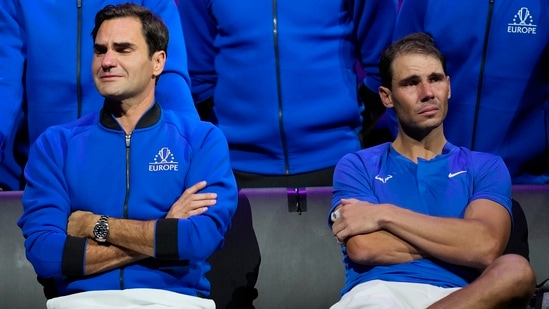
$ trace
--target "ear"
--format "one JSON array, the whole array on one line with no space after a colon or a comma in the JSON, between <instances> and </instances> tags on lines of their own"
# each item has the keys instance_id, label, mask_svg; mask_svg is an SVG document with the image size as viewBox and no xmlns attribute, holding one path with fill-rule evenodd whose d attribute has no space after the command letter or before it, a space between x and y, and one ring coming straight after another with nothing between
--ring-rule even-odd
<instances>
[{"instance_id":1,"label":"ear","mask_svg":"<svg viewBox=\"0 0 549 309\"><path fill-rule=\"evenodd\" d=\"M164 51L157 51L152 55L153 67L153 73L154 77L155 77L159 76L162 72L164 68L166 60L166 52Z\"/></svg>"},{"instance_id":2,"label":"ear","mask_svg":"<svg viewBox=\"0 0 549 309\"><path fill-rule=\"evenodd\" d=\"M393 104L391 97L391 91L390 89L386 87L381 86L378 88L378 92L380 97L383 104L386 108L393 108L394 105Z\"/></svg>"}]
</instances>

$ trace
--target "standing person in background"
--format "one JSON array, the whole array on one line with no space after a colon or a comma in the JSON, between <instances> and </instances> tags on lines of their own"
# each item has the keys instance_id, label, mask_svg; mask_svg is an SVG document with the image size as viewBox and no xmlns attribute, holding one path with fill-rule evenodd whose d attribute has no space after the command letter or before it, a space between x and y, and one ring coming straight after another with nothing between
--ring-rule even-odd
<instances>
[{"instance_id":1,"label":"standing person in background","mask_svg":"<svg viewBox=\"0 0 549 309\"><path fill-rule=\"evenodd\" d=\"M395 1L376 0L372 1L291 1L287 0L267 2L248 0L237 4L214 0L180 0L178 5L186 41L193 96L202 119L211 121L222 129L229 142L232 166L240 187L266 187L331 186L333 167L342 155L359 149L361 142L357 133L369 124L371 109L364 109L365 124L361 126L355 63L359 62L367 75L360 87L362 100L371 105L379 101L376 90L380 83L377 68L380 53L390 42L396 14Z\"/></svg>"},{"instance_id":2,"label":"standing person in background","mask_svg":"<svg viewBox=\"0 0 549 309\"><path fill-rule=\"evenodd\" d=\"M466 0L462 1L442 0L405 0L402 5L395 29L395 39L413 32L426 32L436 40L439 48L446 56L449 74L452 78L453 96L449 104L449 114L445 121L445 130L448 140L456 145L501 156L508 167L514 184L540 184L549 182L549 52L549 2L545 0L531 0L517 1L509 0L491 1ZM391 128L396 131L396 121Z\"/></svg>"},{"instance_id":3,"label":"standing person in background","mask_svg":"<svg viewBox=\"0 0 549 309\"><path fill-rule=\"evenodd\" d=\"M341 299L332 309L359 308L364 309L437 308L513 309L526 308L535 288L535 274L527 259L517 254L502 254L508 241L513 221L511 209L511 182L509 173L501 157L452 145L445 137L443 122L448 113L448 99L453 95L443 56L426 33L414 33L394 43L383 53L380 63L382 82L379 93L384 105L394 110L398 121L398 132L396 140L346 155L338 162L335 172L330 218L332 231L341 246L346 273L346 282Z\"/></svg>"},{"instance_id":4,"label":"standing person in background","mask_svg":"<svg viewBox=\"0 0 549 309\"><path fill-rule=\"evenodd\" d=\"M128 3L115 6L109 5L97 13L93 30L93 52L92 71L94 83L103 97L103 108L70 123L49 127L32 145L25 171L27 182L22 201L24 212L18 223L25 238L26 255L47 291L48 308L62 309L107 308L179 308L208 309L215 308L215 303L207 298L211 286L205 275L211 268L206 259L221 246L237 205L237 187L230 165L227 142L218 128L193 116L160 107L154 88L165 66L169 32L163 21L145 7Z\"/></svg>"},{"instance_id":5,"label":"standing person in background","mask_svg":"<svg viewBox=\"0 0 549 309\"><path fill-rule=\"evenodd\" d=\"M101 109L102 98L94 86L91 73L92 43L89 38L93 25L93 18L98 11L107 4L115 4L129 2L125 0L82 0L57 2L26 0L0 0L0 36L2 40L0 47L0 67L4 68L0 73L0 142L0 178L0 183L6 182L18 184L20 168L13 158L3 159L13 155L11 150L5 153L6 149L22 147L23 150L29 147L26 143L32 144L41 133L49 126L73 121L90 112ZM142 0L133 2L149 8L164 20L170 30L171 38L167 52L171 55L157 87L157 98L164 108L176 110L197 117L189 88L190 80L188 76L186 53L178 12L173 0ZM16 139L16 131L19 126L26 135L28 122L28 142L24 139ZM21 158L16 158L24 164L26 154L21 154ZM16 146L5 144L9 141L14 141ZM2 169L7 169L10 173L2 174ZM16 190L21 188L10 188Z\"/></svg>"}]
</instances>

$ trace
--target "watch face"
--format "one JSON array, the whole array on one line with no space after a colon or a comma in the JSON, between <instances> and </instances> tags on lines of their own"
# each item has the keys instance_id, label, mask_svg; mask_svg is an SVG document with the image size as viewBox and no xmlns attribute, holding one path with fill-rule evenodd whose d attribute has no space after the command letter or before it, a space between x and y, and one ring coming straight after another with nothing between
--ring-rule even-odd
<instances>
[{"instance_id":1,"label":"watch face","mask_svg":"<svg viewBox=\"0 0 549 309\"><path fill-rule=\"evenodd\" d=\"M103 222L96 224L95 228L94 229L94 235L97 241L105 241L108 235L109 229L108 224Z\"/></svg>"}]
</instances>

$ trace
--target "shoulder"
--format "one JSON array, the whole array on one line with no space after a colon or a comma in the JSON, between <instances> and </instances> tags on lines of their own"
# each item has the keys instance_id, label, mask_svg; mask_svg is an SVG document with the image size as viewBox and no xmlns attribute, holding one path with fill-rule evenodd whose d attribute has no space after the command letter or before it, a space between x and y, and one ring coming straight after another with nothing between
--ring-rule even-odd
<instances>
[{"instance_id":1,"label":"shoulder","mask_svg":"<svg viewBox=\"0 0 549 309\"><path fill-rule=\"evenodd\" d=\"M162 118L165 125L173 126L179 133L182 137L188 140L202 140L211 137L221 138L224 139L224 135L220 129L211 123L199 120L195 115L189 115L176 111L164 109Z\"/></svg>"},{"instance_id":2,"label":"shoulder","mask_svg":"<svg viewBox=\"0 0 549 309\"><path fill-rule=\"evenodd\" d=\"M339 170L351 169L356 171L357 170L368 170L375 167L376 171L383 160L386 157L391 144L392 143L384 143L379 145L378 145L347 154L341 158L336 166L336 173L338 169Z\"/></svg>"},{"instance_id":3,"label":"shoulder","mask_svg":"<svg viewBox=\"0 0 549 309\"><path fill-rule=\"evenodd\" d=\"M461 168L470 171L472 175L476 186L482 183L499 183L507 185L511 183L508 169L502 157L486 152L474 151L464 147L459 147L451 145L453 148L450 153L452 162L451 165L457 170Z\"/></svg>"},{"instance_id":4,"label":"shoulder","mask_svg":"<svg viewBox=\"0 0 549 309\"><path fill-rule=\"evenodd\" d=\"M39 139L59 137L63 137L67 139L71 137L79 134L90 129L98 124L99 112L94 112L85 115L77 120L67 123L54 125L48 128L40 135Z\"/></svg>"},{"instance_id":5,"label":"shoulder","mask_svg":"<svg viewBox=\"0 0 549 309\"><path fill-rule=\"evenodd\" d=\"M37 153L44 153L50 156L60 159L65 155L70 143L74 140L82 136L91 130L93 127L97 126L98 120L98 113L92 113L70 123L54 125L48 128L43 132L39 136L31 146L29 152L29 156L33 156Z\"/></svg>"},{"instance_id":6,"label":"shoulder","mask_svg":"<svg viewBox=\"0 0 549 309\"><path fill-rule=\"evenodd\" d=\"M391 143L385 143L363 149L355 152L349 153L342 157L343 158L339 161L350 160L352 161L357 160L361 161L365 163L369 163L378 162L381 158L385 156L387 152L390 147Z\"/></svg>"},{"instance_id":7,"label":"shoulder","mask_svg":"<svg viewBox=\"0 0 549 309\"><path fill-rule=\"evenodd\" d=\"M449 143L445 146L450 149L450 154L455 160L459 160L466 164L470 165L474 167L482 166L486 164L493 163L503 163L503 159L499 156L491 153L478 151L474 151L464 147L455 146Z\"/></svg>"}]
</instances>

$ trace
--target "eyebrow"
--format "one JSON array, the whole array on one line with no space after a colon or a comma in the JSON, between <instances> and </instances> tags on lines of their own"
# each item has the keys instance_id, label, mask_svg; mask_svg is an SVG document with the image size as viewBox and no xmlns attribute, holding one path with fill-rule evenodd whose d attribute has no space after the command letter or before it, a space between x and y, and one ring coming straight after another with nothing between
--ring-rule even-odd
<instances>
[{"instance_id":1,"label":"eyebrow","mask_svg":"<svg viewBox=\"0 0 549 309\"><path fill-rule=\"evenodd\" d=\"M408 77L407 77L399 81L398 82L399 85L405 85L411 83L416 83L420 81L422 79L417 75L413 75Z\"/></svg>"},{"instance_id":2,"label":"eyebrow","mask_svg":"<svg viewBox=\"0 0 549 309\"><path fill-rule=\"evenodd\" d=\"M116 42L113 44L116 49L121 49L132 48L136 45L135 44L127 42L120 42L118 43Z\"/></svg>"},{"instance_id":3,"label":"eyebrow","mask_svg":"<svg viewBox=\"0 0 549 309\"><path fill-rule=\"evenodd\" d=\"M417 75L412 75L403 79L398 82L399 85L405 85L409 83L416 83L420 81L422 79ZM443 79L445 76L446 75L442 73L432 72L428 77L428 79L432 79L434 78L439 79Z\"/></svg>"},{"instance_id":4,"label":"eyebrow","mask_svg":"<svg viewBox=\"0 0 549 309\"><path fill-rule=\"evenodd\" d=\"M434 78L441 79L445 78L447 76L443 73L439 73L435 72L433 74L432 72L429 76L430 79Z\"/></svg>"},{"instance_id":5,"label":"eyebrow","mask_svg":"<svg viewBox=\"0 0 549 309\"><path fill-rule=\"evenodd\" d=\"M135 46L135 44L127 42L120 42L118 43L113 43L115 49L120 50L118 49L134 48ZM95 43L94 46L94 50L103 51L105 51L107 48L108 47L104 44Z\"/></svg>"}]
</instances>

